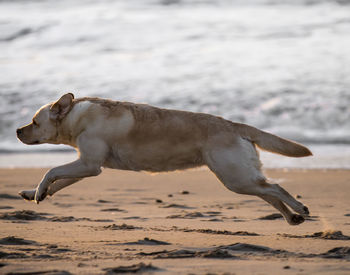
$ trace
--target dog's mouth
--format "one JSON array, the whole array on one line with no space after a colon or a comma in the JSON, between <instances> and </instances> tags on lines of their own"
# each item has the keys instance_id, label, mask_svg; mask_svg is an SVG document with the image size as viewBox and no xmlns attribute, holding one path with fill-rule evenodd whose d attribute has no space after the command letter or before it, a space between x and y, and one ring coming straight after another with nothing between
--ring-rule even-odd
<instances>
[{"instance_id":1,"label":"dog's mouth","mask_svg":"<svg viewBox=\"0 0 350 275\"><path fill-rule=\"evenodd\" d=\"M24 143L24 144L31 145L40 144L40 141L36 139L37 140L31 141L26 139L25 137L21 136L17 136L18 140Z\"/></svg>"},{"instance_id":2,"label":"dog's mouth","mask_svg":"<svg viewBox=\"0 0 350 275\"><path fill-rule=\"evenodd\" d=\"M39 142L41 141L37 140L30 142L23 140L19 138L18 139L25 144L30 145L36 145L41 143Z\"/></svg>"}]
</instances>

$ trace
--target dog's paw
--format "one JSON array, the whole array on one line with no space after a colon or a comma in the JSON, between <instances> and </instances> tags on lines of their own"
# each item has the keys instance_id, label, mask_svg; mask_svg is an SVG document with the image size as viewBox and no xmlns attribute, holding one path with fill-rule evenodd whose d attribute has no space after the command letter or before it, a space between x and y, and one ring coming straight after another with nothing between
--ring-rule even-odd
<instances>
[{"instance_id":1,"label":"dog's paw","mask_svg":"<svg viewBox=\"0 0 350 275\"><path fill-rule=\"evenodd\" d=\"M300 203L299 207L293 209L296 211L296 212L304 217L310 216L309 215L310 213L308 207L307 207L304 205Z\"/></svg>"},{"instance_id":2,"label":"dog's paw","mask_svg":"<svg viewBox=\"0 0 350 275\"><path fill-rule=\"evenodd\" d=\"M35 203L39 204L39 202L44 200L46 198L47 194L47 190L43 190L39 188L36 189L36 190L34 199Z\"/></svg>"},{"instance_id":3,"label":"dog's paw","mask_svg":"<svg viewBox=\"0 0 350 275\"><path fill-rule=\"evenodd\" d=\"M309 215L310 213L308 207L307 207L303 205L300 207L300 210L296 212L298 213L304 217L310 216Z\"/></svg>"},{"instance_id":4,"label":"dog's paw","mask_svg":"<svg viewBox=\"0 0 350 275\"><path fill-rule=\"evenodd\" d=\"M297 214L293 214L290 221L289 222L290 225L298 225L304 222L305 220L303 216Z\"/></svg>"},{"instance_id":5,"label":"dog's paw","mask_svg":"<svg viewBox=\"0 0 350 275\"><path fill-rule=\"evenodd\" d=\"M308 207L304 206L303 209L303 214L301 215L308 216L309 216L310 213Z\"/></svg>"},{"instance_id":6,"label":"dog's paw","mask_svg":"<svg viewBox=\"0 0 350 275\"><path fill-rule=\"evenodd\" d=\"M35 197L36 189L32 189L34 190L28 190L20 191L18 194L24 199L29 201L33 201Z\"/></svg>"}]
</instances>

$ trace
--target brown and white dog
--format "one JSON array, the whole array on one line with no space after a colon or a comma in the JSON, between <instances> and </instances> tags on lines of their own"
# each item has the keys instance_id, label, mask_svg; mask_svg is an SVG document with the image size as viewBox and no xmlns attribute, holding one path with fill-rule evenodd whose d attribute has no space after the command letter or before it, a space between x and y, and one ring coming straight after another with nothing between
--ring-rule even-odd
<instances>
[{"instance_id":1,"label":"brown and white dog","mask_svg":"<svg viewBox=\"0 0 350 275\"><path fill-rule=\"evenodd\" d=\"M256 145L265 150L293 157L300 157L313 155L306 147L296 143L262 131L248 125L235 123L213 115L157 108L148 105L114 101L97 98L81 98L75 99L73 94L69 93L62 96L58 101L43 106L35 115L31 123L17 130L17 136L24 144L64 144L72 146L79 152L79 158L75 161L49 170L35 189L18 193L26 200L34 200L37 204L48 195L52 195L61 189L74 183L85 177L96 176L101 173L101 167L138 171L148 171L153 172L170 171L206 165L228 189L237 193L258 196L280 211L288 223L292 225L300 224L309 213L308 208L294 198L278 184L269 184L262 173ZM286 205L299 214L293 214Z\"/></svg>"}]
</instances>

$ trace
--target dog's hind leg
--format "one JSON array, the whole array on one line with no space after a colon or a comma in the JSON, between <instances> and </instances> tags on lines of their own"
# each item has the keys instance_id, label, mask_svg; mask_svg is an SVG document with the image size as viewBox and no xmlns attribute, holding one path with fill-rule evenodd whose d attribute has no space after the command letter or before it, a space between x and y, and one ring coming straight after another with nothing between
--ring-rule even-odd
<instances>
[{"instance_id":1,"label":"dog's hind leg","mask_svg":"<svg viewBox=\"0 0 350 275\"><path fill-rule=\"evenodd\" d=\"M260 197L271 205L278 210L279 210L287 222L291 225L297 225L302 223L305 219L300 215L292 213L284 204L283 202L273 196L263 195L258 196Z\"/></svg>"},{"instance_id":2,"label":"dog's hind leg","mask_svg":"<svg viewBox=\"0 0 350 275\"><path fill-rule=\"evenodd\" d=\"M261 166L258 155L254 145L249 141L242 139L238 139L229 147L221 147L211 148L205 151L204 156L206 163L210 169L224 185L227 188L232 191L240 194L257 195L261 195L261 186L256 183L259 182L265 182L266 178L262 173L260 168Z\"/></svg>"},{"instance_id":3,"label":"dog's hind leg","mask_svg":"<svg viewBox=\"0 0 350 275\"><path fill-rule=\"evenodd\" d=\"M262 182L258 183L261 187L261 194L264 195L269 195L274 197L277 198L285 203L298 213L304 216L308 216L309 215L309 211L307 207L297 200L287 192L287 191L277 184L270 184L265 181L266 182Z\"/></svg>"},{"instance_id":4,"label":"dog's hind leg","mask_svg":"<svg viewBox=\"0 0 350 275\"><path fill-rule=\"evenodd\" d=\"M221 182L230 190L240 194L254 195L259 197L266 196L264 199L270 203L285 215L288 222L291 221L292 224L296 224L301 223L301 218L295 217L293 222L293 214L286 212L286 208L289 211L283 204L283 202L290 206L295 211L303 215L308 215L308 208L296 200L286 191L278 185L272 185L266 182L266 179L261 171L259 157L254 145L246 140L242 139L240 140L236 140L234 144L229 147L212 148L206 151L204 155L207 165L216 175Z\"/></svg>"}]
</instances>

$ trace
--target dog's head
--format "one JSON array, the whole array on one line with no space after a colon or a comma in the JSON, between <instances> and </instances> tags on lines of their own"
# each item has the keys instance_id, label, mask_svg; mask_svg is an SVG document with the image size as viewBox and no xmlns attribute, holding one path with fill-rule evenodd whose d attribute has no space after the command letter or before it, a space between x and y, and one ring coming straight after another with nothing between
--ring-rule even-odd
<instances>
[{"instance_id":1,"label":"dog's head","mask_svg":"<svg viewBox=\"0 0 350 275\"><path fill-rule=\"evenodd\" d=\"M18 139L24 143L29 145L47 143L58 143L57 137L58 135L58 125L65 117L73 107L73 103L74 95L71 93L69 93L64 95L57 101L53 103L45 105L38 110L34 116L31 123L22 127L17 129L17 135Z\"/></svg>"}]
</instances>

